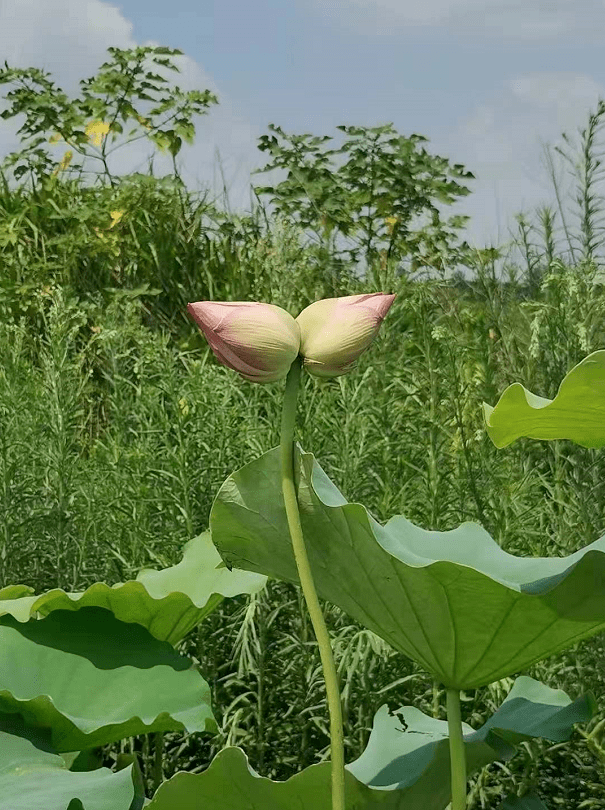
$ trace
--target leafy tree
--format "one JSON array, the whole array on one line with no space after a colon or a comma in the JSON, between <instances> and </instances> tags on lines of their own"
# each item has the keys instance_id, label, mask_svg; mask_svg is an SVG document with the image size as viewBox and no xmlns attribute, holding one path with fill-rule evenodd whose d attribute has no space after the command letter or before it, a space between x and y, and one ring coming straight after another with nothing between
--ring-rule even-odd
<instances>
[{"instance_id":1,"label":"leafy tree","mask_svg":"<svg viewBox=\"0 0 605 810\"><path fill-rule=\"evenodd\" d=\"M446 257L450 263L464 257L469 249L468 243L455 244L456 231L464 227L470 216L454 216L443 222L433 200L448 204L471 192L455 179L475 179L461 164L450 165L446 158L430 154L423 148L418 149L416 145L428 139L414 133L408 138L398 134L391 123L376 127L338 126L348 137L340 149L325 149L324 144L333 139L329 136L316 137L310 134L290 135L272 123L268 128L276 135L264 135L259 138L259 150L270 153L273 161L255 173L279 168L288 170L287 178L275 186L254 187L258 194L272 195L271 203L283 214L295 218L303 228L313 230L324 245L339 233L354 240L355 246L339 252L349 254L351 261L357 261L362 251L368 266L380 256L399 259L412 253L415 264L424 263L442 269ZM412 228L412 218L428 211L431 215L431 222L418 230ZM332 156L345 153L349 159L336 169Z\"/></svg>"},{"instance_id":2,"label":"leafy tree","mask_svg":"<svg viewBox=\"0 0 605 810\"><path fill-rule=\"evenodd\" d=\"M146 46L134 49L107 48L113 58L102 65L96 76L80 82L82 93L80 98L71 99L48 78L50 74L36 68L10 68L6 60L0 72L0 84L10 84L15 86L5 95L11 106L0 114L6 120L25 113L25 122L18 131L25 143L21 150L8 155L2 163L2 169L12 168L16 180L29 171L34 187L36 179L49 176L55 162L48 152L48 131L55 132L50 142L64 141L74 151L83 157L93 157L101 162L104 174L113 187L115 183L108 166L107 158L115 149L144 137L150 140L161 150L168 150L174 160L184 142L193 143L195 128L191 119L194 114L204 114L209 106L219 101L209 90L184 92L178 87L169 86L167 79L154 71L153 66L162 66L179 73L179 68L170 62L170 57L183 54L181 50ZM127 141L108 149L108 134L114 144L127 121L136 121L137 126L129 131ZM136 101L152 102L155 106L144 116L135 105ZM68 151L59 167L66 168L72 157ZM169 112L168 118L157 120Z\"/></svg>"}]
</instances>

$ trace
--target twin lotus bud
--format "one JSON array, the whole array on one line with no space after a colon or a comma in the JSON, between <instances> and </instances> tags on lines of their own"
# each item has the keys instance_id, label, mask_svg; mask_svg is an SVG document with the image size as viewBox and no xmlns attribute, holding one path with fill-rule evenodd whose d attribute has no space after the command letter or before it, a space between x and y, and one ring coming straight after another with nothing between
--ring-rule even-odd
<instances>
[{"instance_id":1,"label":"twin lotus bud","mask_svg":"<svg viewBox=\"0 0 605 810\"><path fill-rule=\"evenodd\" d=\"M319 300L306 308L295 319L283 309L275 305L257 302L214 302L206 301L188 304L188 311L204 334L218 360L251 382L270 383L285 378L295 358L300 354L309 373L318 377L331 378L347 373L361 354L369 347L394 299L395 294L371 293Z\"/></svg>"}]
</instances>

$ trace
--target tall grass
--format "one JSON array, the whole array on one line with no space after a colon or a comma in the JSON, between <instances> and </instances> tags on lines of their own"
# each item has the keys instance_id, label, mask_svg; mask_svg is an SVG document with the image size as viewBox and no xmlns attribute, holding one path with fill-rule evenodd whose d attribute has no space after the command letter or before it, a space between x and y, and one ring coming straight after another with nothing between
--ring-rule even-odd
<instances>
[{"instance_id":1,"label":"tall grass","mask_svg":"<svg viewBox=\"0 0 605 810\"><path fill-rule=\"evenodd\" d=\"M484 432L480 404L492 402L515 380L543 396L553 397L564 374L590 352L604 347L605 301L597 275L592 172L580 170L580 232L573 265L557 250L554 212L542 212L544 245L538 246L526 218L518 220L526 268L508 266L508 283L497 278L495 264L477 260L474 280L414 280L384 256L361 280L352 271L334 282L294 224L256 211L246 218L222 214L205 201L192 200L179 184L133 175L116 189L87 189L60 180L29 196L6 187L2 193L0 319L0 584L25 583L40 592L54 587L80 591L97 581L124 581L144 566L161 567L178 562L185 541L205 530L212 501L225 476L278 442L281 386L253 386L219 365L183 312L188 300L269 300L295 313L316 298L382 289L399 293L381 333L354 373L325 384L305 377L298 423L301 445L312 451L349 500L364 503L380 522L399 512L425 528L448 530L467 520L479 521L508 552L523 555L566 555L594 540L605 531L604 462L600 453L565 442L521 441L497 451ZM327 756L329 741L319 657L298 589L272 580L260 594L228 600L181 644L210 682L223 731L215 738L164 734L164 778L179 770L203 770L221 746L244 746L254 769L280 780ZM331 605L325 605L343 685L347 761L362 753L378 706L410 704L444 719L443 699L426 673ZM532 742L509 765L492 765L471 784L471 807L493 807L507 791L537 788L548 806L605 808L604 754L598 733L586 739L605 717L601 714L564 746ZM587 689L603 694L603 637L599 636L526 672L574 696ZM509 679L463 695L463 717L477 728L501 702L513 682ZM108 765L124 747L141 752L149 790L154 776L153 745L145 737L101 752ZM600 113L585 133L584 160L589 161ZM108 229L110 209L126 211L117 228Z\"/></svg>"}]
</instances>

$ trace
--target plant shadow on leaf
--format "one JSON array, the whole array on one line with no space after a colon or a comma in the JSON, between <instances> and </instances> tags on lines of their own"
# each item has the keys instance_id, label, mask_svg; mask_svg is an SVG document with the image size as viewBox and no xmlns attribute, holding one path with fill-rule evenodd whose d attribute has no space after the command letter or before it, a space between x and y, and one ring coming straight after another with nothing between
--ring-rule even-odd
<instances>
[{"instance_id":1,"label":"plant shadow on leaf","mask_svg":"<svg viewBox=\"0 0 605 810\"><path fill-rule=\"evenodd\" d=\"M186 657L179 654L166 642L158 641L146 629L135 623L120 622L110 611L95 607L74 611L55 611L45 618L22 623L9 614L0 619L0 644L5 652L0 664L0 712L21 714L27 724L51 730L53 747L59 752L74 752L112 743L129 736L158 731L217 732L217 725L211 710L209 686Z\"/></svg>"}]
</instances>

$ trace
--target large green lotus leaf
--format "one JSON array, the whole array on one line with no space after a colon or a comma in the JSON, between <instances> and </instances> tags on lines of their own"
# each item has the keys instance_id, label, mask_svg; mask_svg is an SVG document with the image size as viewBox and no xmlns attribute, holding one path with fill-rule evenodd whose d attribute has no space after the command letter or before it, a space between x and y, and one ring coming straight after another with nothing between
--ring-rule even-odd
<instances>
[{"instance_id":1,"label":"large green lotus leaf","mask_svg":"<svg viewBox=\"0 0 605 810\"><path fill-rule=\"evenodd\" d=\"M202 774L178 773L159 787L146 810L241 810L331 810L331 766L329 762L311 766L282 783L258 775L250 766L246 755L240 748L228 747L219 752ZM349 771L345 772L346 810L433 810L433 805L410 804L403 791L375 790L363 785Z\"/></svg>"},{"instance_id":2,"label":"large green lotus leaf","mask_svg":"<svg viewBox=\"0 0 605 810\"><path fill-rule=\"evenodd\" d=\"M560 384L558 392L553 400L538 396L530 392L520 383L514 383L505 390L494 408L483 401L482 407L488 435L497 448L503 448L522 436L540 440L569 439L582 446L589 448L599 448L605 446L605 350L599 350L592 353L571 369Z\"/></svg>"},{"instance_id":3,"label":"large green lotus leaf","mask_svg":"<svg viewBox=\"0 0 605 810\"><path fill-rule=\"evenodd\" d=\"M110 612L95 606L76 611L55 611L46 618L22 623L9 614L0 619L0 712L20 714L29 726L50 729L52 744L57 752L73 752L111 743L126 737L157 731L205 731L216 733L217 726L211 710L209 686L185 656L181 656L166 642L158 641L138 624L121 622Z\"/></svg>"},{"instance_id":4,"label":"large green lotus leaf","mask_svg":"<svg viewBox=\"0 0 605 810\"><path fill-rule=\"evenodd\" d=\"M131 766L113 774L107 767L88 772L71 773L60 756L39 749L27 739L0 731L0 810L65 810L73 799L79 799L86 810L130 810L135 793Z\"/></svg>"},{"instance_id":5,"label":"large green lotus leaf","mask_svg":"<svg viewBox=\"0 0 605 810\"><path fill-rule=\"evenodd\" d=\"M295 464L301 520L317 592L433 674L443 685L461 689L476 688L522 671L535 663L605 629L605 536L566 558L522 558L506 553L478 523L466 522L448 532L425 530L398 514L381 526L361 504L348 503L312 456L295 448ZM230 476L220 488L209 515L212 540L228 565L299 583L281 490L279 448L274 448Z\"/></svg>"},{"instance_id":6,"label":"large green lotus leaf","mask_svg":"<svg viewBox=\"0 0 605 810\"><path fill-rule=\"evenodd\" d=\"M362 755L347 767L358 780L369 786L409 791L408 795L422 797L433 808L444 808L450 800L450 771L448 722L427 716L414 707L407 706L390 713L385 704L376 713L368 745ZM505 701L481 728L476 731L463 722L463 729L468 777L493 761L506 761L516 754L515 746L528 739L544 737L557 743L570 739L575 723L589 721L598 708L592 693L581 696L572 702L565 692L553 689L529 677L523 676L516 680Z\"/></svg>"},{"instance_id":7,"label":"large green lotus leaf","mask_svg":"<svg viewBox=\"0 0 605 810\"><path fill-rule=\"evenodd\" d=\"M267 577L243 571L231 571L225 566L211 540L210 531L206 532L186 543L182 561L176 565L159 571L142 569L135 580L110 586L104 583L95 583L83 592L67 593L59 588L37 596L24 596L20 590L27 586L14 585L0 591L0 614L12 614L19 622L26 622L37 613L44 617L56 610L74 610L94 606L107 609L123 622L135 622L146 628L156 638L174 645L218 606L224 597L231 597L244 593L256 593L264 587Z\"/></svg>"},{"instance_id":8,"label":"large green lotus leaf","mask_svg":"<svg viewBox=\"0 0 605 810\"><path fill-rule=\"evenodd\" d=\"M346 766L346 810L444 810L450 801L450 765L447 721L433 719L413 707L404 707L390 716L386 704L376 714L368 746L360 758ZM206 771L199 775L178 773L159 788L148 806L150 810L290 810L331 810L330 763L312 766L282 783L260 776L251 768L245 755L239 748L226 748L217 755ZM504 703L478 732L463 722L463 729L469 775L493 761L510 759L518 743L538 736L559 742L570 739L574 723L590 719L597 707L593 695L585 695L572 702L564 692L552 689L527 676L516 681ZM543 810L542 805L530 804L527 796L521 803L505 804L501 810Z\"/></svg>"},{"instance_id":9,"label":"large green lotus leaf","mask_svg":"<svg viewBox=\"0 0 605 810\"><path fill-rule=\"evenodd\" d=\"M24 585L19 584L15 585L10 585L0 589L0 601L17 599L34 593L34 588Z\"/></svg>"}]
</instances>

